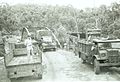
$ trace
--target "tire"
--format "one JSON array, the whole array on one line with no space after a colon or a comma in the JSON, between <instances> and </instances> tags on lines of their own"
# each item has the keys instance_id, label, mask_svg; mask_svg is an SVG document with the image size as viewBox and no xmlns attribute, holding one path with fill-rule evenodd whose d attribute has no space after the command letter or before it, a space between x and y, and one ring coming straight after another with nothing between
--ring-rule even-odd
<instances>
[{"instance_id":1,"label":"tire","mask_svg":"<svg viewBox=\"0 0 120 82\"><path fill-rule=\"evenodd\" d=\"M42 74L38 74L38 79L42 79Z\"/></svg>"},{"instance_id":2,"label":"tire","mask_svg":"<svg viewBox=\"0 0 120 82\"><path fill-rule=\"evenodd\" d=\"M56 51L56 48L53 48L53 51Z\"/></svg>"},{"instance_id":3,"label":"tire","mask_svg":"<svg viewBox=\"0 0 120 82\"><path fill-rule=\"evenodd\" d=\"M43 52L46 52L47 50L48 49L43 49Z\"/></svg>"},{"instance_id":4,"label":"tire","mask_svg":"<svg viewBox=\"0 0 120 82\"><path fill-rule=\"evenodd\" d=\"M74 51L75 56L79 56L78 52L76 51Z\"/></svg>"},{"instance_id":5,"label":"tire","mask_svg":"<svg viewBox=\"0 0 120 82\"><path fill-rule=\"evenodd\" d=\"M94 59L94 70L95 74L99 74L100 72L100 65L99 61L96 60L98 59Z\"/></svg>"},{"instance_id":6,"label":"tire","mask_svg":"<svg viewBox=\"0 0 120 82\"><path fill-rule=\"evenodd\" d=\"M87 61L81 58L83 64L87 63L85 62Z\"/></svg>"},{"instance_id":7,"label":"tire","mask_svg":"<svg viewBox=\"0 0 120 82\"><path fill-rule=\"evenodd\" d=\"M81 58L81 52L78 52L79 58Z\"/></svg>"}]
</instances>

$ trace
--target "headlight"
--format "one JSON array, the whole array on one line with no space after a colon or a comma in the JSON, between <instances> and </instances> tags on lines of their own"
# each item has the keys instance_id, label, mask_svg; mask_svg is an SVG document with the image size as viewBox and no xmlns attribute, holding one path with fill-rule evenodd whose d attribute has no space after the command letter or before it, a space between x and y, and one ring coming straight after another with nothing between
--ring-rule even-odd
<instances>
[{"instance_id":1,"label":"headlight","mask_svg":"<svg viewBox=\"0 0 120 82\"><path fill-rule=\"evenodd\" d=\"M105 57L106 55L106 53L101 53L101 57Z\"/></svg>"}]
</instances>

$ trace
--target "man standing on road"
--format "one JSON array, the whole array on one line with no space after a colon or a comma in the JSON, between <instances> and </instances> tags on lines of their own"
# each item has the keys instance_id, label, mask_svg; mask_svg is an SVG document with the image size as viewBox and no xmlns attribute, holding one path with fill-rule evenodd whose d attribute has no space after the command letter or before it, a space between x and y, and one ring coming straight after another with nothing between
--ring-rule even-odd
<instances>
[{"instance_id":1,"label":"man standing on road","mask_svg":"<svg viewBox=\"0 0 120 82\"><path fill-rule=\"evenodd\" d=\"M34 55L33 51L33 47L31 37L31 35L29 33L27 40L26 38L25 43L27 50L28 59L30 59L30 54Z\"/></svg>"}]
</instances>

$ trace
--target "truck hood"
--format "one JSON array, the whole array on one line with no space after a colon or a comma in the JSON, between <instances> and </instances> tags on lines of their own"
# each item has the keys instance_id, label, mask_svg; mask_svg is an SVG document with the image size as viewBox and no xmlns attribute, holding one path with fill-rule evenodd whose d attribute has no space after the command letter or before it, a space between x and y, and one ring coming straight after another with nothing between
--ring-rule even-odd
<instances>
[{"instance_id":1,"label":"truck hood","mask_svg":"<svg viewBox=\"0 0 120 82\"><path fill-rule=\"evenodd\" d=\"M107 49L107 54L108 52L109 56L118 56L119 54L119 49Z\"/></svg>"}]
</instances>

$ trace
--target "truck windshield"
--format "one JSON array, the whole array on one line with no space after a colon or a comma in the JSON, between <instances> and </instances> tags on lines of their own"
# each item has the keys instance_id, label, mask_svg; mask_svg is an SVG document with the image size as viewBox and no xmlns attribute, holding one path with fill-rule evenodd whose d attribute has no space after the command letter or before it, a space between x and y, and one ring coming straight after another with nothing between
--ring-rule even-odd
<instances>
[{"instance_id":1,"label":"truck windshield","mask_svg":"<svg viewBox=\"0 0 120 82\"><path fill-rule=\"evenodd\" d=\"M39 34L39 36L47 36L51 35L51 32L46 30L42 31L40 31Z\"/></svg>"},{"instance_id":2,"label":"truck windshield","mask_svg":"<svg viewBox=\"0 0 120 82\"><path fill-rule=\"evenodd\" d=\"M120 48L120 42L118 43L110 43L112 44L112 48Z\"/></svg>"},{"instance_id":3,"label":"truck windshield","mask_svg":"<svg viewBox=\"0 0 120 82\"><path fill-rule=\"evenodd\" d=\"M52 42L52 36L44 36L42 37L44 42Z\"/></svg>"},{"instance_id":4,"label":"truck windshield","mask_svg":"<svg viewBox=\"0 0 120 82\"><path fill-rule=\"evenodd\" d=\"M110 49L113 48L111 49L120 48L120 42L108 42L110 43L106 42L108 43L98 43L99 48L102 49Z\"/></svg>"}]
</instances>

